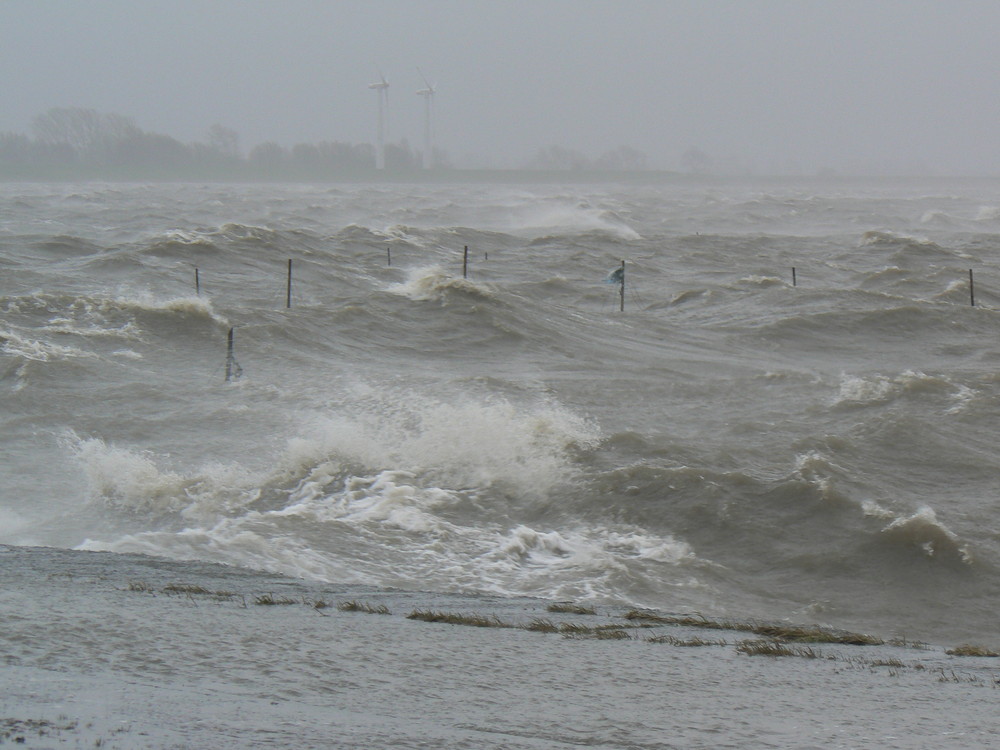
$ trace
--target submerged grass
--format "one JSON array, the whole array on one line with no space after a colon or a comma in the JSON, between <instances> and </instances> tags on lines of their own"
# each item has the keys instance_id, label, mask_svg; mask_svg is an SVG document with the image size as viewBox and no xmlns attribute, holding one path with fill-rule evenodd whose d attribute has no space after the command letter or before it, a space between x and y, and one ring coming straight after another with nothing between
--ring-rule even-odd
<instances>
[{"instance_id":1,"label":"submerged grass","mask_svg":"<svg viewBox=\"0 0 1000 750\"><path fill-rule=\"evenodd\" d=\"M501 620L495 615L486 616L475 614L468 615L427 610L413 610L406 619L419 620L426 622L454 624L478 627L511 628L516 627Z\"/></svg>"},{"instance_id":2,"label":"submerged grass","mask_svg":"<svg viewBox=\"0 0 1000 750\"><path fill-rule=\"evenodd\" d=\"M370 614L390 615L391 613L386 605L374 605L354 600L340 602L338 606L339 611L352 612L360 612Z\"/></svg>"},{"instance_id":3,"label":"submerged grass","mask_svg":"<svg viewBox=\"0 0 1000 750\"><path fill-rule=\"evenodd\" d=\"M558 634L568 638L584 640L644 640L652 644L666 644L678 647L726 647L731 644L722 638L682 637L666 633L644 636L635 631L670 625L704 629L754 633L761 638L741 640L733 644L737 653L749 656L790 656L844 663L849 669L888 669L888 676L897 677L905 670L928 672L930 668L921 663L907 664L894 656L882 655L872 658L836 652L826 655L805 644L825 643L843 645L886 645L885 641L873 636L812 626L797 626L712 619L699 614L665 615L651 611L634 609L619 616L626 621L595 625L555 621L546 617L537 617L526 623L513 623L502 620L498 615L468 614L416 609L405 617L412 620L487 628L518 629L533 632ZM171 583L158 590L142 580L128 581L128 590L141 593L210 597L221 599L242 599L244 609L247 604L246 597L229 591L213 591L197 584ZM940 682L966 682L1000 689L1000 677L995 675L965 674L938 667L935 672ZM303 604L323 614L322 610L334 605L321 599L294 599L267 593L253 598L254 604L266 606ZM347 599L336 606L340 611L391 615L387 605ZM951 656L1000 657L1000 652L981 646L964 644L944 652ZM595 614L591 608L562 603L548 605L547 611L559 614ZM887 644L894 647L933 650L924 642L894 639Z\"/></svg>"},{"instance_id":4,"label":"submerged grass","mask_svg":"<svg viewBox=\"0 0 1000 750\"><path fill-rule=\"evenodd\" d=\"M526 625L524 627L525 630L551 633L559 632L559 626L554 623L550 620L542 618L536 618Z\"/></svg>"},{"instance_id":5,"label":"submerged grass","mask_svg":"<svg viewBox=\"0 0 1000 750\"><path fill-rule=\"evenodd\" d=\"M683 639L670 635L659 635L657 636L652 636L646 639L648 643L664 643L680 647L728 646L728 642L724 639L714 640L707 640L697 637L689 639Z\"/></svg>"},{"instance_id":6,"label":"submerged grass","mask_svg":"<svg viewBox=\"0 0 1000 750\"><path fill-rule=\"evenodd\" d=\"M821 654L809 647L792 645L772 640L763 639L759 640L746 640L736 643L736 651L751 656L795 656L807 658L819 658Z\"/></svg>"},{"instance_id":7,"label":"submerged grass","mask_svg":"<svg viewBox=\"0 0 1000 750\"><path fill-rule=\"evenodd\" d=\"M547 611L555 613L582 615L596 615L596 610L592 607L570 603L553 603L548 606Z\"/></svg>"},{"instance_id":8,"label":"submerged grass","mask_svg":"<svg viewBox=\"0 0 1000 750\"><path fill-rule=\"evenodd\" d=\"M883 639L868 635L822 628L818 626L801 626L747 622L715 620L699 615L664 616L644 610L631 610L624 615L626 619L639 621L652 625L671 625L752 633L776 640L787 642L812 643L830 643L852 645L884 645Z\"/></svg>"},{"instance_id":9,"label":"submerged grass","mask_svg":"<svg viewBox=\"0 0 1000 750\"><path fill-rule=\"evenodd\" d=\"M199 585L178 583L172 583L167 585L162 589L163 593L172 594L205 595L212 595L213 592Z\"/></svg>"},{"instance_id":10,"label":"submerged grass","mask_svg":"<svg viewBox=\"0 0 1000 750\"><path fill-rule=\"evenodd\" d=\"M959 656L992 657L1000 657L1000 653L994 651L985 647L967 644L964 644L957 647L945 651L946 655Z\"/></svg>"},{"instance_id":11,"label":"submerged grass","mask_svg":"<svg viewBox=\"0 0 1000 750\"><path fill-rule=\"evenodd\" d=\"M298 603L296 600L285 597L275 597L273 594L269 593L254 597L254 603L257 605L267 606L284 605L293 605Z\"/></svg>"},{"instance_id":12,"label":"submerged grass","mask_svg":"<svg viewBox=\"0 0 1000 750\"><path fill-rule=\"evenodd\" d=\"M235 592L219 590L213 591L197 584L181 583L170 583L161 588L160 592L167 595L200 596L211 597L218 600L230 600L238 596ZM156 590L153 586L143 581L129 581L128 590L134 592L156 594Z\"/></svg>"}]
</instances>

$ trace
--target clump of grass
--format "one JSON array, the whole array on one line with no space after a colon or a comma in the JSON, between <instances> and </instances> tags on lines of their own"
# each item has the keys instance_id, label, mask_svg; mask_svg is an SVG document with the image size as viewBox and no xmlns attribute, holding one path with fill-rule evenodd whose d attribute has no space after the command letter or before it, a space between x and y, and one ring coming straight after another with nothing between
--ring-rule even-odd
<instances>
[{"instance_id":1,"label":"clump of grass","mask_svg":"<svg viewBox=\"0 0 1000 750\"><path fill-rule=\"evenodd\" d=\"M625 619L650 623L655 624L664 624L679 625L688 624L686 621L689 617L667 616L661 615L648 610L632 609L625 613ZM693 625L700 626L709 621L704 618L697 619L690 618L694 620Z\"/></svg>"},{"instance_id":2,"label":"clump of grass","mask_svg":"<svg viewBox=\"0 0 1000 750\"><path fill-rule=\"evenodd\" d=\"M211 595L213 592L199 585L191 584L178 584L172 583L167 585L161 590L165 593L170 594Z\"/></svg>"},{"instance_id":3,"label":"clump of grass","mask_svg":"<svg viewBox=\"0 0 1000 750\"><path fill-rule=\"evenodd\" d=\"M547 611L554 613L572 614L579 615L596 615L595 608L571 603L553 603L548 606Z\"/></svg>"},{"instance_id":4,"label":"clump of grass","mask_svg":"<svg viewBox=\"0 0 1000 750\"><path fill-rule=\"evenodd\" d=\"M986 681L981 675L969 673L956 674L954 670L950 670L947 674L942 666L938 671L938 682L967 683L982 686L986 686ZM991 680L994 688L1000 683L995 676Z\"/></svg>"},{"instance_id":5,"label":"clump of grass","mask_svg":"<svg viewBox=\"0 0 1000 750\"><path fill-rule=\"evenodd\" d=\"M789 642L826 643L853 645L881 645L885 642L877 637L864 634L841 631L828 630L815 626L808 627L800 626L768 625L759 625L750 629L754 633Z\"/></svg>"},{"instance_id":6,"label":"clump of grass","mask_svg":"<svg viewBox=\"0 0 1000 750\"><path fill-rule=\"evenodd\" d=\"M931 650L931 646L924 642L910 640L904 637L890 639L887 644L892 646L922 650Z\"/></svg>"},{"instance_id":7,"label":"clump of grass","mask_svg":"<svg viewBox=\"0 0 1000 750\"><path fill-rule=\"evenodd\" d=\"M554 633L559 631L559 627L549 619L541 618L536 618L523 627L526 630L538 632Z\"/></svg>"},{"instance_id":8,"label":"clump of grass","mask_svg":"<svg viewBox=\"0 0 1000 750\"><path fill-rule=\"evenodd\" d=\"M735 622L710 619L700 615L663 616L643 610L631 610L625 614L626 619L637 620L650 624L656 624L729 630L754 633L772 639L789 642L830 643L853 645L882 645L885 641L874 636L863 634L825 629L817 626L797 626L778 624L768 624L749 622Z\"/></svg>"},{"instance_id":9,"label":"clump of grass","mask_svg":"<svg viewBox=\"0 0 1000 750\"><path fill-rule=\"evenodd\" d=\"M369 614L376 614L389 615L391 613L386 605L374 605L354 600L340 602L338 606L339 611L352 612L361 612ZM324 602L323 606L326 606ZM315 605L318 608L322 608Z\"/></svg>"},{"instance_id":10,"label":"clump of grass","mask_svg":"<svg viewBox=\"0 0 1000 750\"><path fill-rule=\"evenodd\" d=\"M661 615L645 610L638 610L632 609L623 616L627 619L644 623L648 626L659 625L669 625L715 629L740 629L737 624L707 618L701 615L681 615L673 616Z\"/></svg>"},{"instance_id":11,"label":"clump of grass","mask_svg":"<svg viewBox=\"0 0 1000 750\"><path fill-rule=\"evenodd\" d=\"M882 667L901 668L905 666L901 660L894 658L889 658L885 659L874 659L869 662L870 666L875 667Z\"/></svg>"},{"instance_id":12,"label":"clump of grass","mask_svg":"<svg viewBox=\"0 0 1000 750\"><path fill-rule=\"evenodd\" d=\"M576 623L561 623L559 626L559 632L568 636L578 636L593 634L594 628Z\"/></svg>"},{"instance_id":13,"label":"clump of grass","mask_svg":"<svg viewBox=\"0 0 1000 750\"><path fill-rule=\"evenodd\" d=\"M222 590L212 591L202 586L194 584L172 583L163 587L162 592L169 595L206 596L221 600L227 601L235 598L238 596L235 592Z\"/></svg>"},{"instance_id":14,"label":"clump of grass","mask_svg":"<svg viewBox=\"0 0 1000 750\"><path fill-rule=\"evenodd\" d=\"M510 628L514 626L504 622L495 615L489 616L474 614L470 615L439 612L428 610L413 610L406 619L420 620L426 622L442 623L481 627Z\"/></svg>"},{"instance_id":15,"label":"clump of grass","mask_svg":"<svg viewBox=\"0 0 1000 750\"><path fill-rule=\"evenodd\" d=\"M728 646L728 642L724 639L714 640L707 640L697 637L689 639L683 639L670 635L661 635L659 636L652 636L646 639L649 643L665 643L680 647Z\"/></svg>"},{"instance_id":16,"label":"clump of grass","mask_svg":"<svg viewBox=\"0 0 1000 750\"><path fill-rule=\"evenodd\" d=\"M255 597L254 602L257 605L267 606L284 605L292 605L297 603L296 600L285 597L275 597L273 594L269 593Z\"/></svg>"},{"instance_id":17,"label":"clump of grass","mask_svg":"<svg viewBox=\"0 0 1000 750\"><path fill-rule=\"evenodd\" d=\"M803 646L791 646L778 641L761 639L763 640L744 640L736 644L736 650L749 656L797 656L807 658L818 658L820 654L811 648Z\"/></svg>"},{"instance_id":18,"label":"clump of grass","mask_svg":"<svg viewBox=\"0 0 1000 750\"><path fill-rule=\"evenodd\" d=\"M156 593L153 587L146 583L141 581L129 581L128 590L133 592L150 593Z\"/></svg>"},{"instance_id":19,"label":"clump of grass","mask_svg":"<svg viewBox=\"0 0 1000 750\"><path fill-rule=\"evenodd\" d=\"M559 627L559 632L568 638L581 639L610 640L622 640L635 638L627 631L627 626L615 625L610 625L594 627L589 627L576 624L564 624Z\"/></svg>"},{"instance_id":20,"label":"clump of grass","mask_svg":"<svg viewBox=\"0 0 1000 750\"><path fill-rule=\"evenodd\" d=\"M964 644L952 649L946 650L945 654L956 656L1000 657L1000 653L994 651L985 647L967 644Z\"/></svg>"}]
</instances>

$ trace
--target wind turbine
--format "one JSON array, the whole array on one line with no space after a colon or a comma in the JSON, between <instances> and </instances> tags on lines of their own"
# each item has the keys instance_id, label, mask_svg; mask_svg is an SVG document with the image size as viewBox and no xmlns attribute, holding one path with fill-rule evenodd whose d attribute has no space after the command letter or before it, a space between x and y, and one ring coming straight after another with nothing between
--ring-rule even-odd
<instances>
[{"instance_id":1,"label":"wind turbine","mask_svg":"<svg viewBox=\"0 0 1000 750\"><path fill-rule=\"evenodd\" d=\"M431 169L433 166L433 130L432 126L433 104L433 100L435 89L428 81L418 66L417 70L424 82L426 88L416 91L417 95L424 97L425 105L425 121L424 142L423 165L424 169Z\"/></svg>"},{"instance_id":2,"label":"wind turbine","mask_svg":"<svg viewBox=\"0 0 1000 750\"><path fill-rule=\"evenodd\" d=\"M389 83L379 69L379 75L380 81L369 85L368 88L378 91L378 122L376 152L376 169L381 170L385 169L385 124L388 105L388 93Z\"/></svg>"}]
</instances>

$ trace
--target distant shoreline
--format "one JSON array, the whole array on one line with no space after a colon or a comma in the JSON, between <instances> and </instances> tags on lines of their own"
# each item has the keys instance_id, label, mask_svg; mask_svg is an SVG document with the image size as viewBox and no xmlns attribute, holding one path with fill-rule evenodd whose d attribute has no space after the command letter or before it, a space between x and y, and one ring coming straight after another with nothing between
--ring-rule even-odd
<instances>
[{"instance_id":1,"label":"distant shoreline","mask_svg":"<svg viewBox=\"0 0 1000 750\"><path fill-rule=\"evenodd\" d=\"M279 169L272 171L244 168L230 170L168 169L141 170L78 166L66 167L7 169L0 171L0 183L148 182L157 183L194 183L365 184L369 185L418 184L436 185L459 184L618 184L641 185L700 185L744 183L803 183L830 184L858 182L876 184L933 181L992 182L1000 178L994 175L857 175L839 174L781 175L684 173L666 170L631 171L604 170L454 169L379 171L372 169L324 173L320 170Z\"/></svg>"}]
</instances>

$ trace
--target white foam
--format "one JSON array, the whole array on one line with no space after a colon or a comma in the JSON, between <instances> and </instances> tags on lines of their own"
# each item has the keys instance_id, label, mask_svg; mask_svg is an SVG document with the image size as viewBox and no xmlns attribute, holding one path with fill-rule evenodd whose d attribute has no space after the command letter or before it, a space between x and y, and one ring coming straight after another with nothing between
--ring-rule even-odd
<instances>
[{"instance_id":1,"label":"white foam","mask_svg":"<svg viewBox=\"0 0 1000 750\"><path fill-rule=\"evenodd\" d=\"M109 445L99 438L80 438L70 431L62 438L63 444L83 470L90 502L129 514L143 514L156 517L166 514L177 514L192 521L212 520L222 514L247 505L260 495L254 484L255 477L241 467L207 464L186 475L158 467L158 457L147 451L139 451Z\"/></svg>"},{"instance_id":2,"label":"white foam","mask_svg":"<svg viewBox=\"0 0 1000 750\"><path fill-rule=\"evenodd\" d=\"M844 375L841 380L837 399L838 403L850 402L857 403L872 403L886 400L896 389L896 383L882 375L866 377Z\"/></svg>"},{"instance_id":3,"label":"white foam","mask_svg":"<svg viewBox=\"0 0 1000 750\"><path fill-rule=\"evenodd\" d=\"M515 231L538 230L584 232L598 231L607 233L624 240L639 240L642 236L612 212L578 204L549 202L541 204L535 203L525 205L511 212L509 229Z\"/></svg>"},{"instance_id":4,"label":"white foam","mask_svg":"<svg viewBox=\"0 0 1000 750\"><path fill-rule=\"evenodd\" d=\"M907 370L893 377L880 374L864 376L842 375L835 404L875 404L888 402L903 396L919 396L925 394L939 394L946 395L956 402L952 410L961 409L976 394L973 390L965 386L955 384L946 378L927 374L919 371Z\"/></svg>"},{"instance_id":5,"label":"white foam","mask_svg":"<svg viewBox=\"0 0 1000 750\"><path fill-rule=\"evenodd\" d=\"M975 220L981 222L990 222L1000 220L1000 206L980 206L976 215Z\"/></svg>"},{"instance_id":6,"label":"white foam","mask_svg":"<svg viewBox=\"0 0 1000 750\"><path fill-rule=\"evenodd\" d=\"M0 332L0 353L7 354L32 361L45 362L61 359L96 357L93 353L87 352L71 346L63 346L35 339L22 335L13 329Z\"/></svg>"},{"instance_id":7,"label":"white foam","mask_svg":"<svg viewBox=\"0 0 1000 750\"><path fill-rule=\"evenodd\" d=\"M442 300L447 290L457 290L475 294L482 297L491 297L495 295L491 287L463 278L458 278L452 275L439 266L428 266L409 269L407 278L404 282L391 284L385 288L387 292L403 296L415 301Z\"/></svg>"},{"instance_id":8,"label":"white foam","mask_svg":"<svg viewBox=\"0 0 1000 750\"><path fill-rule=\"evenodd\" d=\"M922 506L910 516L898 517L883 528L881 533L900 539L917 546L929 557L935 557L953 555L966 564L971 564L973 560L971 552L967 546L962 543L958 536L937 519L935 511L930 506Z\"/></svg>"},{"instance_id":9,"label":"white foam","mask_svg":"<svg viewBox=\"0 0 1000 750\"><path fill-rule=\"evenodd\" d=\"M208 297L190 295L163 298L148 292L137 292L125 296L121 296L99 300L98 308L104 312L114 309L133 310L144 312L164 312L184 314L209 318L221 325L229 325L227 319L214 311L211 301Z\"/></svg>"}]
</instances>

